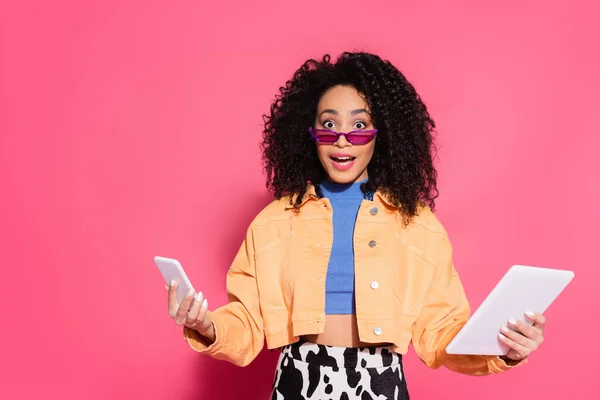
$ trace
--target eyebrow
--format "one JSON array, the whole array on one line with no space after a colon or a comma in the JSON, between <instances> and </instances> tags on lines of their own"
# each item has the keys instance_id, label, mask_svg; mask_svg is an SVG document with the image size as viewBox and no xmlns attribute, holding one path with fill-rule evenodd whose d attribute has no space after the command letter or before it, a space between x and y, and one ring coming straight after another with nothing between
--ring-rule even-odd
<instances>
[{"instance_id":1,"label":"eyebrow","mask_svg":"<svg viewBox=\"0 0 600 400\"><path fill-rule=\"evenodd\" d=\"M325 109L319 114L321 115L325 113L329 113L335 115L339 115L338 111L333 109ZM352 110L350 114L353 115L355 115L363 113L367 113L365 109L354 109L356 110Z\"/></svg>"},{"instance_id":2,"label":"eyebrow","mask_svg":"<svg viewBox=\"0 0 600 400\"><path fill-rule=\"evenodd\" d=\"M363 113L367 113L366 109L356 109L351 111L351 115L355 115Z\"/></svg>"}]
</instances>

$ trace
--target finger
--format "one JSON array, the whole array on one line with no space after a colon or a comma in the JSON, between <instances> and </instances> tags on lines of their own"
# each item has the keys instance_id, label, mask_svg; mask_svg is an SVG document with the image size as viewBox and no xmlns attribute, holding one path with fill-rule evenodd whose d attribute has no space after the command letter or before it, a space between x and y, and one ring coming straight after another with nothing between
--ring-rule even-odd
<instances>
[{"instance_id":1,"label":"finger","mask_svg":"<svg viewBox=\"0 0 600 400\"><path fill-rule=\"evenodd\" d=\"M211 321L207 314L208 314L208 302L206 298L205 298L202 303L200 311L197 320L197 330L201 333L205 333L211 325Z\"/></svg>"},{"instance_id":2,"label":"finger","mask_svg":"<svg viewBox=\"0 0 600 400\"><path fill-rule=\"evenodd\" d=\"M192 305L190 309L186 315L185 325L189 327L194 327L195 324L201 309L202 299L203 301L203 296L201 292L200 292L195 295Z\"/></svg>"},{"instance_id":3,"label":"finger","mask_svg":"<svg viewBox=\"0 0 600 400\"><path fill-rule=\"evenodd\" d=\"M179 306L177 302L177 287L176 283L172 280L168 292L168 307L169 315L174 318L176 315L178 307Z\"/></svg>"},{"instance_id":4,"label":"finger","mask_svg":"<svg viewBox=\"0 0 600 400\"><path fill-rule=\"evenodd\" d=\"M532 326L519 320L515 327L525 336L534 342L536 345L533 350L537 349L544 341L543 331L544 331L543 327L538 327L534 324ZM511 322L509 319L509 323Z\"/></svg>"},{"instance_id":5,"label":"finger","mask_svg":"<svg viewBox=\"0 0 600 400\"><path fill-rule=\"evenodd\" d=\"M502 334L508 338L515 343L525 348L533 350L537 349L537 345L535 341L523 335L521 332L515 331L506 326L502 327Z\"/></svg>"},{"instance_id":6,"label":"finger","mask_svg":"<svg viewBox=\"0 0 600 400\"><path fill-rule=\"evenodd\" d=\"M533 321L534 321L534 326L539 329L543 332L544 329L546 325L546 317L540 313L536 313L529 311L527 313L526 311L526 316Z\"/></svg>"},{"instance_id":7,"label":"finger","mask_svg":"<svg viewBox=\"0 0 600 400\"><path fill-rule=\"evenodd\" d=\"M532 326L522 321L518 321L514 319L509 319L508 323L510 327L515 329L527 338L536 342L539 342L542 336L540 331Z\"/></svg>"},{"instance_id":8,"label":"finger","mask_svg":"<svg viewBox=\"0 0 600 400\"><path fill-rule=\"evenodd\" d=\"M504 343L511 349L506 356L514 360L518 360L526 357L531 353L526 347L521 345L522 344L517 343L510 338L501 333L498 336L500 340Z\"/></svg>"},{"instance_id":9,"label":"finger","mask_svg":"<svg viewBox=\"0 0 600 400\"><path fill-rule=\"evenodd\" d=\"M512 360L522 360L522 359L526 358L514 350L513 349L509 349L511 350L504 356Z\"/></svg>"},{"instance_id":10,"label":"finger","mask_svg":"<svg viewBox=\"0 0 600 400\"><path fill-rule=\"evenodd\" d=\"M193 289L189 289L189 290L179 306L176 313L175 320L176 324L183 325L185 321L192 302L195 294Z\"/></svg>"}]
</instances>

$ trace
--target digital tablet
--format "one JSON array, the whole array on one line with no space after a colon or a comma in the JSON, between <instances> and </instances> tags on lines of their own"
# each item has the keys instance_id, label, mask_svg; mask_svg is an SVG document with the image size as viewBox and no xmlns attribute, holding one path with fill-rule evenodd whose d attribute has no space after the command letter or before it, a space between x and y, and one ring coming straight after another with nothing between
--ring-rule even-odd
<instances>
[{"instance_id":1,"label":"digital tablet","mask_svg":"<svg viewBox=\"0 0 600 400\"><path fill-rule=\"evenodd\" d=\"M510 348L497 337L502 327L507 325L510 318L532 325L533 321L526 317L525 312L530 311L543 314L574 277L574 272L566 270L553 269L530 266L514 265L507 272L447 347L445 351L449 354L491 355L506 355Z\"/></svg>"}]
</instances>

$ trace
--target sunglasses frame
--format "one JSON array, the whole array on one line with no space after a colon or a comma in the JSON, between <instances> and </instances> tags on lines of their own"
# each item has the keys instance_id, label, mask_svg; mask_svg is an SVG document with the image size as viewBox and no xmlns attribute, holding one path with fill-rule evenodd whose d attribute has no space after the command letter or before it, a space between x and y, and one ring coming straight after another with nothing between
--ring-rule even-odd
<instances>
[{"instance_id":1,"label":"sunglasses frame","mask_svg":"<svg viewBox=\"0 0 600 400\"><path fill-rule=\"evenodd\" d=\"M377 129L369 130L358 130L347 132L348 133L342 132L336 132L332 130L328 129L317 129L310 127L309 126L308 130L317 143L331 144L336 143L340 136L344 136L347 141L353 145L363 145L367 144L372 141L375 137L378 131ZM369 139L364 142L359 143L355 143L351 140L349 140L348 136L354 133L366 133L370 134ZM317 136L317 132L327 132L332 134L336 136L336 139L332 142L327 142L319 140Z\"/></svg>"}]
</instances>

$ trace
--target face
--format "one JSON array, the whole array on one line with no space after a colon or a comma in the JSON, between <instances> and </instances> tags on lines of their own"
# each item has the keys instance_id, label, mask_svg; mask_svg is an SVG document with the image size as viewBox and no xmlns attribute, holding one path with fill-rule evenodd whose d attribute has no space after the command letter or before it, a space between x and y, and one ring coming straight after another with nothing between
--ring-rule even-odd
<instances>
[{"instance_id":1,"label":"face","mask_svg":"<svg viewBox=\"0 0 600 400\"><path fill-rule=\"evenodd\" d=\"M369 115L369 110L366 101L356 89L350 86L335 86L323 94L319 101L314 129L328 129L338 132L346 132L361 130L370 130L375 129ZM340 135L334 144L316 142L318 157L330 181L341 184L362 181L368 177L367 167L373 155L376 138L365 144L359 145L349 143L344 136Z\"/></svg>"}]
</instances>

